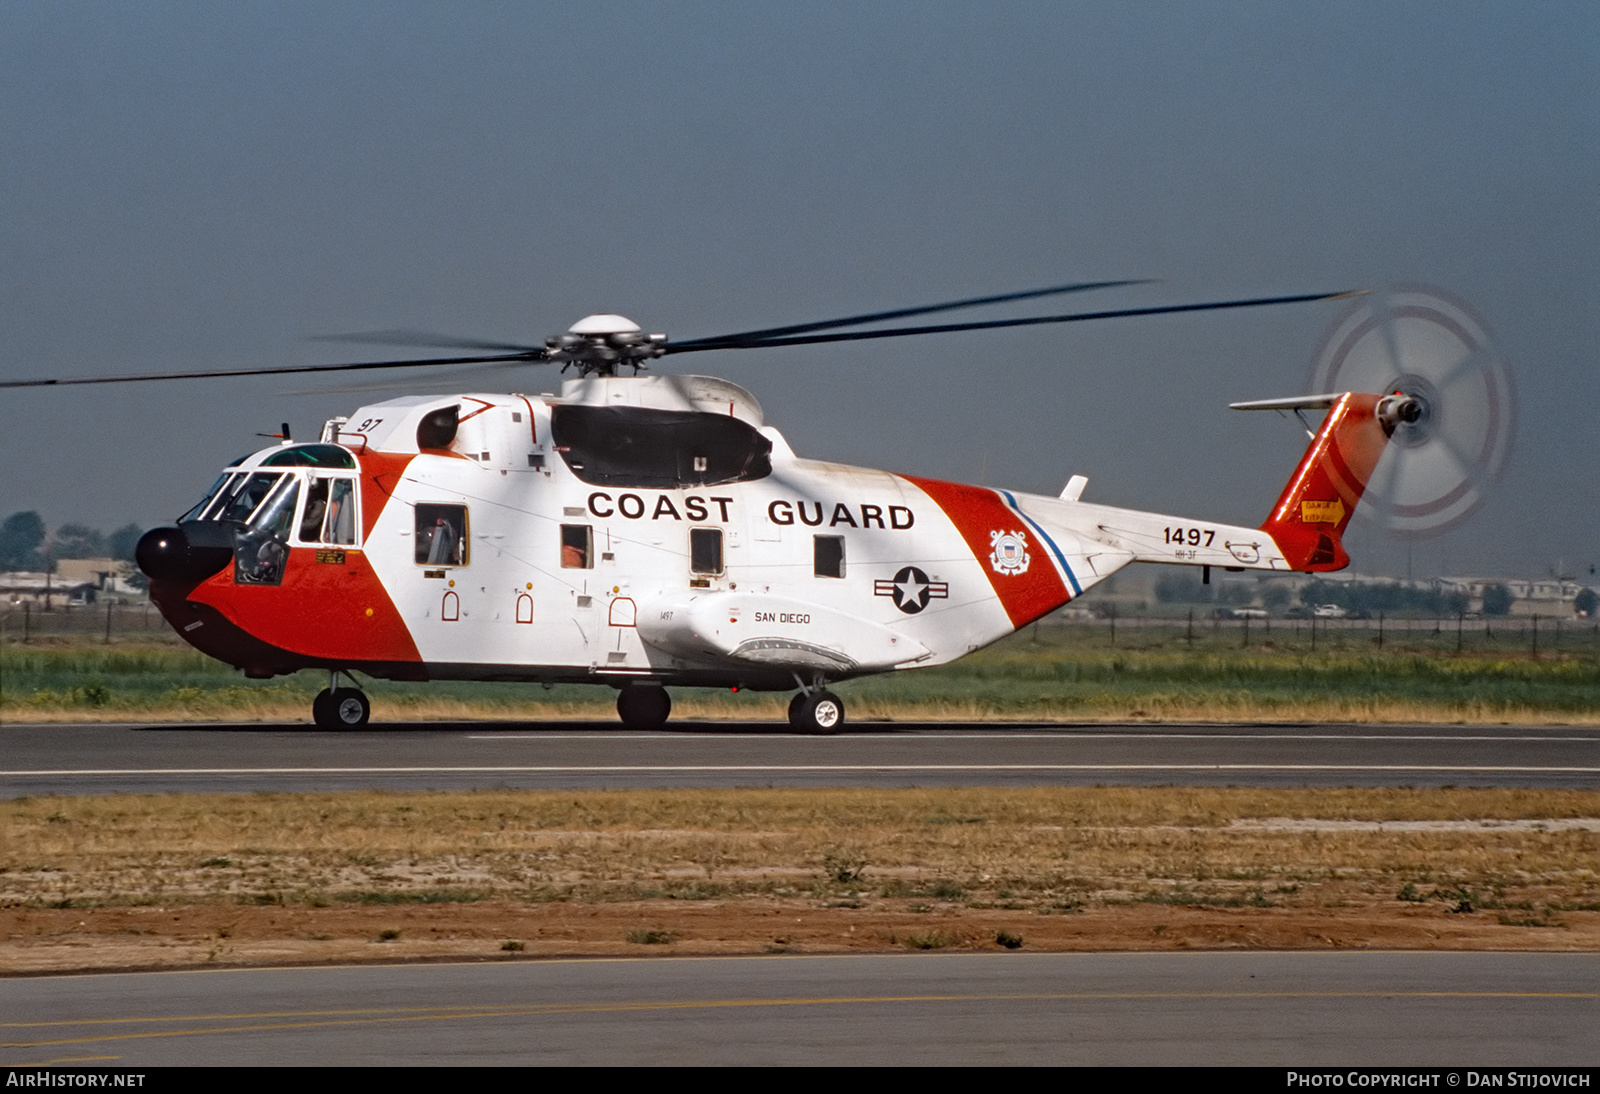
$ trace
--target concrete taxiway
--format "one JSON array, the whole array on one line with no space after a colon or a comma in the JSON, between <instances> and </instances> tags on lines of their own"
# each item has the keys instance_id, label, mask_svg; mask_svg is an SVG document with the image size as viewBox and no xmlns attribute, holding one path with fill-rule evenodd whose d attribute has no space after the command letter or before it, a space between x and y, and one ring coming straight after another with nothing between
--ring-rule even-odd
<instances>
[{"instance_id":1,"label":"concrete taxiway","mask_svg":"<svg viewBox=\"0 0 1600 1094\"><path fill-rule=\"evenodd\" d=\"M1600 726L1003 724L907 723L855 725L833 738L789 735L770 723L675 723L660 732L631 732L607 723L435 723L376 726L358 731L330 732L295 724L14 724L0 729L0 795L397 789L645 787L680 786L1139 785L1600 787Z\"/></svg>"}]
</instances>

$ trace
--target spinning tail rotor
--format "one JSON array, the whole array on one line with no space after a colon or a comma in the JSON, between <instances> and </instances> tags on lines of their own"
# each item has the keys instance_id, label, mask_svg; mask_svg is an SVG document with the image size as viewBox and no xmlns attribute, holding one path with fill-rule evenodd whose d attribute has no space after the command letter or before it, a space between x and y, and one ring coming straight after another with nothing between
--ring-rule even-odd
<instances>
[{"instance_id":1,"label":"spinning tail rotor","mask_svg":"<svg viewBox=\"0 0 1600 1094\"><path fill-rule=\"evenodd\" d=\"M1362 513L1402 536L1421 537L1439 534L1466 518L1483 502L1487 489L1506 464L1514 433L1515 399L1510 374L1483 327L1464 305L1436 292L1415 288L1397 288L1365 295L1332 326L1314 360L1307 389L1316 392L1359 392L1406 395L1416 406L1415 419L1399 421L1370 478L1370 498Z\"/></svg>"}]
</instances>

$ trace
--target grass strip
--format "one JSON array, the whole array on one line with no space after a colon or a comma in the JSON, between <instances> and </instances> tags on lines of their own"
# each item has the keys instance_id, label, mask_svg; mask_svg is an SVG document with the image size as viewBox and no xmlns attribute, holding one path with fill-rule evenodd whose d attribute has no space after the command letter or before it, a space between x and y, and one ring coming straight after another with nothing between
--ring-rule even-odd
<instances>
[{"instance_id":1,"label":"grass strip","mask_svg":"<svg viewBox=\"0 0 1600 1094\"><path fill-rule=\"evenodd\" d=\"M1459 653L1448 630L1392 632L1381 646L1368 628L1324 634L1315 650L1282 624L1252 645L1240 647L1239 635L1202 629L1190 642L1181 626L1130 628L1124 623L1112 646L1107 631L1086 625L1034 628L949 665L846 682L838 687L855 719L962 719L1371 722L1600 723L1600 648L1584 632L1571 630L1564 645L1548 636L1539 656L1513 635L1500 641L1477 634ZM326 683L325 674L306 672L267 681L252 681L188 648L157 640L99 645L85 638L0 646L0 718L11 721L148 720L307 721L311 699ZM614 717L612 691L594 687L444 682L421 684L374 681L370 686L375 720L486 719L531 721ZM674 695L677 717L782 720L788 696L686 689Z\"/></svg>"}]
</instances>

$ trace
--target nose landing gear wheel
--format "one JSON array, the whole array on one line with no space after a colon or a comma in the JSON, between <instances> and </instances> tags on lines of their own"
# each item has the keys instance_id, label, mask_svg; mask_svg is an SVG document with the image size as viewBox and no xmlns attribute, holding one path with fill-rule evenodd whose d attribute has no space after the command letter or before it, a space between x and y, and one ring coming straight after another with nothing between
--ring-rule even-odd
<instances>
[{"instance_id":1,"label":"nose landing gear wheel","mask_svg":"<svg viewBox=\"0 0 1600 1094\"><path fill-rule=\"evenodd\" d=\"M807 695L803 693L795 696L789 707L789 720L795 730L802 733L823 735L836 733L843 727L845 720L845 709L842 700L831 692L823 690Z\"/></svg>"},{"instance_id":2,"label":"nose landing gear wheel","mask_svg":"<svg viewBox=\"0 0 1600 1094\"><path fill-rule=\"evenodd\" d=\"M321 728L330 730L359 728L367 724L370 717L370 702L363 692L355 689L343 688L336 691L324 688L313 701L313 715L315 723Z\"/></svg>"},{"instance_id":3,"label":"nose landing gear wheel","mask_svg":"<svg viewBox=\"0 0 1600 1094\"><path fill-rule=\"evenodd\" d=\"M618 713L625 727L638 730L658 729L667 722L671 708L670 697L664 688L657 686L636 685L623 688L618 694L617 705Z\"/></svg>"}]
</instances>

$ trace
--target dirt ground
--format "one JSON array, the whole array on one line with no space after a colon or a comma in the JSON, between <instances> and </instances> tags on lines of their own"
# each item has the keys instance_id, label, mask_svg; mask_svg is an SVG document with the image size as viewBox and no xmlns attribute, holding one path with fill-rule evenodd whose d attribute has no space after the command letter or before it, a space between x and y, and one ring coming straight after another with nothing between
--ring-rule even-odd
<instances>
[{"instance_id":1,"label":"dirt ground","mask_svg":"<svg viewBox=\"0 0 1600 1094\"><path fill-rule=\"evenodd\" d=\"M918 914L903 907L826 908L804 900L746 899L735 901L649 901L596 904L485 902L471 904L312 908L216 906L0 910L0 970L12 975L94 970L447 960L505 960L563 956L719 955L778 953L902 952L916 949L998 950L1004 936L1029 952L1255 949L1404 949L1593 951L1600 948L1600 912L1562 912L1543 925L1519 925L1494 912L1455 912L1440 904L1408 905L1376 900L1326 910L1128 905L1057 914L963 907Z\"/></svg>"},{"instance_id":2,"label":"dirt ground","mask_svg":"<svg viewBox=\"0 0 1600 1094\"><path fill-rule=\"evenodd\" d=\"M1121 951L1191 949L1406 949L1600 951L1600 798L1593 791L1038 787L998 788L394 792L26 798L0 804L0 976L88 970L585 956L869 952L932 950Z\"/></svg>"}]
</instances>

